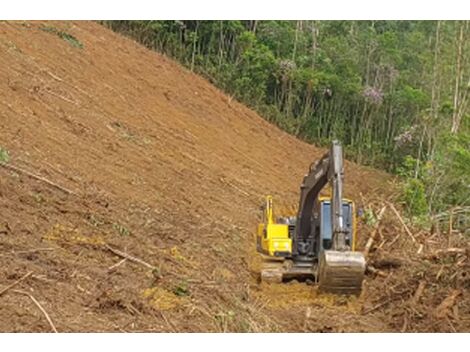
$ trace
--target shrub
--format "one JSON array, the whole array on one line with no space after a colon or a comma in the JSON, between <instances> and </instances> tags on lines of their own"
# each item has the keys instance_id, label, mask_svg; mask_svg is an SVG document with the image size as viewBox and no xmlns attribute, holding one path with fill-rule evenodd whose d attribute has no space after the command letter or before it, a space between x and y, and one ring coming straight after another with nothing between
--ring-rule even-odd
<instances>
[{"instance_id":1,"label":"shrub","mask_svg":"<svg viewBox=\"0 0 470 352\"><path fill-rule=\"evenodd\" d=\"M402 200L405 202L408 213L412 216L422 216L428 213L428 204L427 204L425 187L424 183L420 180L415 178L411 178L406 180L404 184L402 196Z\"/></svg>"},{"instance_id":2,"label":"shrub","mask_svg":"<svg viewBox=\"0 0 470 352\"><path fill-rule=\"evenodd\" d=\"M10 159L10 158L9 154L7 150L1 147L0 148L0 162L4 163L8 163Z\"/></svg>"}]
</instances>

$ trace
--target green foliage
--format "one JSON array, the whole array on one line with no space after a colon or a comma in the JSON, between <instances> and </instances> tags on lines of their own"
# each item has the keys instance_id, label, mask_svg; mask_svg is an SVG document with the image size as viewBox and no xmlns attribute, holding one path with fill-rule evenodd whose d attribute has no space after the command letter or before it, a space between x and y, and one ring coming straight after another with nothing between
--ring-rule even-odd
<instances>
[{"instance_id":1,"label":"green foliage","mask_svg":"<svg viewBox=\"0 0 470 352\"><path fill-rule=\"evenodd\" d=\"M417 160L411 156L410 155L406 155L403 159L401 165L397 167L396 173L400 176L404 178L413 178L416 172L416 168Z\"/></svg>"},{"instance_id":2,"label":"green foliage","mask_svg":"<svg viewBox=\"0 0 470 352\"><path fill-rule=\"evenodd\" d=\"M395 102L396 104L400 104L402 106L414 107L418 109L423 108L429 105L429 98L421 89L410 86L406 84L397 94L397 98Z\"/></svg>"},{"instance_id":3,"label":"green foliage","mask_svg":"<svg viewBox=\"0 0 470 352\"><path fill-rule=\"evenodd\" d=\"M426 199L425 186L421 180L414 178L409 178L404 184L402 198L406 205L407 211L409 215L414 216L422 216L428 213L428 205Z\"/></svg>"},{"instance_id":4,"label":"green foliage","mask_svg":"<svg viewBox=\"0 0 470 352\"><path fill-rule=\"evenodd\" d=\"M368 208L364 211L364 220L366 224L370 226L374 226L376 224L377 220L377 218L374 213L372 209Z\"/></svg>"},{"instance_id":5,"label":"green foliage","mask_svg":"<svg viewBox=\"0 0 470 352\"><path fill-rule=\"evenodd\" d=\"M449 204L459 206L470 206L470 134L464 132L457 134L446 134L442 135L432 165L429 188L434 192L430 193L432 197L433 207L436 211L442 211L447 208Z\"/></svg>"},{"instance_id":6,"label":"green foliage","mask_svg":"<svg viewBox=\"0 0 470 352\"><path fill-rule=\"evenodd\" d=\"M469 204L469 112L465 105L469 71L469 42L462 42L461 73L457 72L456 63L459 32L463 28L465 39L470 33L469 26L463 21L205 21L180 21L107 21L103 23L121 33L131 36L145 45L176 59L241 101L255 109L268 120L290 133L318 145L328 145L333 137L341 139L349 159L397 173L403 178L403 197L410 215L418 216L428 211L440 211L450 206ZM461 109L463 120L458 134L448 135L457 110ZM461 74L460 94L455 95L456 74ZM460 99L456 106L455 96Z\"/></svg>"},{"instance_id":7,"label":"green foliage","mask_svg":"<svg viewBox=\"0 0 470 352\"><path fill-rule=\"evenodd\" d=\"M1 147L0 148L0 162L4 163L8 163L10 159L10 158L9 154L7 150Z\"/></svg>"},{"instance_id":8,"label":"green foliage","mask_svg":"<svg viewBox=\"0 0 470 352\"><path fill-rule=\"evenodd\" d=\"M41 193L35 192L33 192L32 195L36 202L40 204L41 203L45 202L45 200Z\"/></svg>"},{"instance_id":9,"label":"green foliage","mask_svg":"<svg viewBox=\"0 0 470 352\"><path fill-rule=\"evenodd\" d=\"M105 220L96 215L92 214L89 214L87 217L88 222L92 225L92 226L97 227L101 226L105 224Z\"/></svg>"},{"instance_id":10,"label":"green foliage","mask_svg":"<svg viewBox=\"0 0 470 352\"><path fill-rule=\"evenodd\" d=\"M113 226L113 228L117 231L119 235L124 236L129 236L131 232L130 231L128 228L118 223L114 223Z\"/></svg>"},{"instance_id":11,"label":"green foliage","mask_svg":"<svg viewBox=\"0 0 470 352\"><path fill-rule=\"evenodd\" d=\"M184 281L181 282L173 288L172 292L177 296L181 296L179 297L185 296L189 296L190 294L190 292L187 283Z\"/></svg>"},{"instance_id":12,"label":"green foliage","mask_svg":"<svg viewBox=\"0 0 470 352\"><path fill-rule=\"evenodd\" d=\"M428 213L429 208L426 195L426 187L424 182L425 178L424 175L426 168L418 169L418 160L409 155L408 155L403 158L402 164L396 170L397 174L403 178L401 200L404 202L408 215L415 217L421 217Z\"/></svg>"},{"instance_id":13,"label":"green foliage","mask_svg":"<svg viewBox=\"0 0 470 352\"><path fill-rule=\"evenodd\" d=\"M77 38L70 34L66 32L50 26L44 26L40 27L41 30L55 34L70 44L71 46L82 49L83 45Z\"/></svg>"}]
</instances>

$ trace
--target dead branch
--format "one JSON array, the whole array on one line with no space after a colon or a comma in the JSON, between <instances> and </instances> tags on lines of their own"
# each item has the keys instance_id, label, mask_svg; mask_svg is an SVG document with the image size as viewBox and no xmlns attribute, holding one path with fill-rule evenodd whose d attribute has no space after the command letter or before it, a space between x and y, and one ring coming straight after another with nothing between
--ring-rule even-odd
<instances>
[{"instance_id":1,"label":"dead branch","mask_svg":"<svg viewBox=\"0 0 470 352\"><path fill-rule=\"evenodd\" d=\"M38 249L33 249L29 250L21 251L14 252L14 254L28 254L37 252L46 251L52 251L57 249L55 248L36 248Z\"/></svg>"},{"instance_id":2,"label":"dead branch","mask_svg":"<svg viewBox=\"0 0 470 352\"><path fill-rule=\"evenodd\" d=\"M53 331L56 333L58 333L58 332L49 315L46 311L41 305L32 295L27 292L18 290L13 290L13 292L14 292L26 295L30 298L33 302L41 311L45 317Z\"/></svg>"},{"instance_id":3,"label":"dead branch","mask_svg":"<svg viewBox=\"0 0 470 352\"><path fill-rule=\"evenodd\" d=\"M388 274L385 272L377 269L373 266L371 265L367 265L366 270L367 271L373 274L383 277L388 277Z\"/></svg>"},{"instance_id":4,"label":"dead branch","mask_svg":"<svg viewBox=\"0 0 470 352\"><path fill-rule=\"evenodd\" d=\"M440 277L442 274L444 270L444 267L446 266L442 265L439 270L437 274L436 275L435 280L437 281Z\"/></svg>"},{"instance_id":5,"label":"dead branch","mask_svg":"<svg viewBox=\"0 0 470 352\"><path fill-rule=\"evenodd\" d=\"M363 311L362 313L363 315L368 314L388 304L392 301L392 299L388 299L376 305L375 306Z\"/></svg>"},{"instance_id":6,"label":"dead branch","mask_svg":"<svg viewBox=\"0 0 470 352\"><path fill-rule=\"evenodd\" d=\"M380 226L380 222L384 213L386 209L386 206L384 206L380 211L377 217L377 221L373 230L369 238L364 250L364 256L367 257L374 241L379 227Z\"/></svg>"},{"instance_id":7,"label":"dead branch","mask_svg":"<svg viewBox=\"0 0 470 352\"><path fill-rule=\"evenodd\" d=\"M424 248L424 245L422 244L421 243L417 251L417 254L421 254Z\"/></svg>"},{"instance_id":8,"label":"dead branch","mask_svg":"<svg viewBox=\"0 0 470 352\"><path fill-rule=\"evenodd\" d=\"M10 289L12 288L30 276L33 272L31 271L29 272L13 283L4 288L0 291L0 296L2 295Z\"/></svg>"},{"instance_id":9,"label":"dead branch","mask_svg":"<svg viewBox=\"0 0 470 352\"><path fill-rule=\"evenodd\" d=\"M241 189L232 183L221 177L220 176L219 180L226 185L230 186L231 187L248 197L250 196L250 194Z\"/></svg>"},{"instance_id":10,"label":"dead branch","mask_svg":"<svg viewBox=\"0 0 470 352\"><path fill-rule=\"evenodd\" d=\"M390 249L392 247L394 243L398 240L401 234L399 233L392 241L389 245Z\"/></svg>"},{"instance_id":11,"label":"dead branch","mask_svg":"<svg viewBox=\"0 0 470 352\"><path fill-rule=\"evenodd\" d=\"M108 268L109 271L114 269L118 267L124 263L128 260L128 258L124 258L117 263L113 265Z\"/></svg>"},{"instance_id":12,"label":"dead branch","mask_svg":"<svg viewBox=\"0 0 470 352\"><path fill-rule=\"evenodd\" d=\"M415 306L419 301L419 300L423 293L426 285L426 283L423 279L421 282L420 280L418 287L415 292L411 301Z\"/></svg>"},{"instance_id":13,"label":"dead branch","mask_svg":"<svg viewBox=\"0 0 470 352\"><path fill-rule=\"evenodd\" d=\"M305 312L305 316L304 320L303 329L305 332L308 332L308 322L311 316L311 308L309 307L307 307Z\"/></svg>"},{"instance_id":14,"label":"dead branch","mask_svg":"<svg viewBox=\"0 0 470 352\"><path fill-rule=\"evenodd\" d=\"M462 293L461 290L456 290L452 291L450 295L445 298L434 311L433 314L435 318L441 319L447 317L448 314L450 309L451 308L455 305L457 297Z\"/></svg>"},{"instance_id":15,"label":"dead branch","mask_svg":"<svg viewBox=\"0 0 470 352\"><path fill-rule=\"evenodd\" d=\"M457 331L451 321L447 315L446 319L449 325L454 333L457 333Z\"/></svg>"},{"instance_id":16,"label":"dead branch","mask_svg":"<svg viewBox=\"0 0 470 352\"><path fill-rule=\"evenodd\" d=\"M408 319L406 315L404 317L404 321L402 327L400 331L401 333L405 333L407 329L408 325Z\"/></svg>"},{"instance_id":17,"label":"dead branch","mask_svg":"<svg viewBox=\"0 0 470 352\"><path fill-rule=\"evenodd\" d=\"M170 332L176 332L178 331L174 324L170 321L168 319L165 314L161 311L159 312L161 316L169 328Z\"/></svg>"},{"instance_id":18,"label":"dead branch","mask_svg":"<svg viewBox=\"0 0 470 352\"><path fill-rule=\"evenodd\" d=\"M142 265L150 269L154 270L156 267L138 258L113 248L106 244L105 247L107 249L116 255L121 256L119 257L125 258L131 261Z\"/></svg>"},{"instance_id":19,"label":"dead branch","mask_svg":"<svg viewBox=\"0 0 470 352\"><path fill-rule=\"evenodd\" d=\"M79 105L78 103L63 96L59 94L54 92L47 89L43 90L42 91L47 93L53 96L63 100L70 103L74 105Z\"/></svg>"},{"instance_id":20,"label":"dead branch","mask_svg":"<svg viewBox=\"0 0 470 352\"><path fill-rule=\"evenodd\" d=\"M400 222L408 235L409 235L413 242L416 242L416 240L411 232L405 223L403 219L392 203L388 203L390 207L394 213L397 217Z\"/></svg>"},{"instance_id":21,"label":"dead branch","mask_svg":"<svg viewBox=\"0 0 470 352\"><path fill-rule=\"evenodd\" d=\"M381 250L383 246L384 246L387 241L388 240L383 240L379 245L378 247L377 245L377 250ZM379 231L380 233L380 230Z\"/></svg>"},{"instance_id":22,"label":"dead branch","mask_svg":"<svg viewBox=\"0 0 470 352\"><path fill-rule=\"evenodd\" d=\"M437 258L441 256L452 255L466 255L467 253L467 249L465 248L447 248L443 249L439 249L432 253L426 256L429 259Z\"/></svg>"},{"instance_id":23,"label":"dead branch","mask_svg":"<svg viewBox=\"0 0 470 352\"><path fill-rule=\"evenodd\" d=\"M23 169L12 165L1 162L0 161L0 166L4 167L4 168L12 170L16 172L18 172L37 180L45 183L49 185L70 195L76 195L74 192L49 180L43 177L34 174L29 172L29 171Z\"/></svg>"},{"instance_id":24,"label":"dead branch","mask_svg":"<svg viewBox=\"0 0 470 352\"><path fill-rule=\"evenodd\" d=\"M464 248L448 248L444 249L440 249L435 252L436 255L455 254L466 254L467 250Z\"/></svg>"}]
</instances>

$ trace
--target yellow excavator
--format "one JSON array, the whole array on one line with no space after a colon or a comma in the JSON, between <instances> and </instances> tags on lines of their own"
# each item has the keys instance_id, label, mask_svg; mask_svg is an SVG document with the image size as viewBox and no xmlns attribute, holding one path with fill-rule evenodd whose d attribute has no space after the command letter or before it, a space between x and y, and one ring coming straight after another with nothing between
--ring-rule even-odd
<instances>
[{"instance_id":1,"label":"yellow excavator","mask_svg":"<svg viewBox=\"0 0 470 352\"><path fill-rule=\"evenodd\" d=\"M366 264L363 253L355 251L356 241L356 222L354 202L341 196L344 175L342 149L338 141L333 141L330 150L319 160L311 165L301 184L299 207L296 216L291 217L287 216L275 219L273 211L273 201L271 196L267 197L263 212L263 222L259 224L256 237L257 251L264 256L263 267L261 271L261 280L268 282L281 282L291 279L311 278L318 284L320 292L357 295L361 293ZM320 197L321 190L329 184L331 188L331 197Z\"/></svg>"}]
</instances>

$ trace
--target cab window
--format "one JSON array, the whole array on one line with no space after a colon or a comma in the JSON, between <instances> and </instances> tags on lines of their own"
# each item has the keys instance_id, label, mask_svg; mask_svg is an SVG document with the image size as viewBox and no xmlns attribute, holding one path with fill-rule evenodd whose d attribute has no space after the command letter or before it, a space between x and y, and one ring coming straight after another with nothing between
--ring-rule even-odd
<instances>
[{"instance_id":1,"label":"cab window","mask_svg":"<svg viewBox=\"0 0 470 352\"><path fill-rule=\"evenodd\" d=\"M332 233L331 216L331 203L328 201L323 201L321 209L321 224L322 244L323 248L327 249L331 248ZM343 205L343 211L344 225L348 232L347 239L347 244L350 245L351 236L352 228L352 208L350 203L344 201Z\"/></svg>"}]
</instances>

